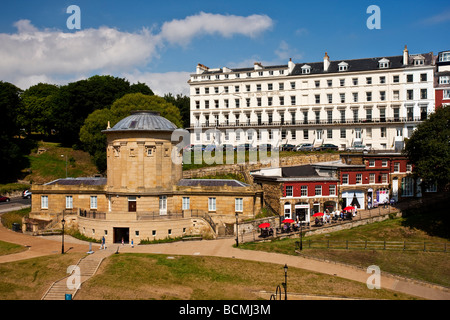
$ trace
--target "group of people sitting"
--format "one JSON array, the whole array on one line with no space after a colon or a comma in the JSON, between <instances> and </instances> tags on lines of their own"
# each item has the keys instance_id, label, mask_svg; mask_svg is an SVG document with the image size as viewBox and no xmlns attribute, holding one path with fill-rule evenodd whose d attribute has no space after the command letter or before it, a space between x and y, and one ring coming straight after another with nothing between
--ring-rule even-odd
<instances>
[{"instance_id":1,"label":"group of people sitting","mask_svg":"<svg viewBox=\"0 0 450 320\"><path fill-rule=\"evenodd\" d=\"M339 211L339 210L332 211L331 214L327 208L325 212L324 216L320 218L318 217L315 218L315 225L323 225L325 224L339 221L350 220L357 215L357 210L356 208L353 210L346 210L348 211L343 210Z\"/></svg>"}]
</instances>

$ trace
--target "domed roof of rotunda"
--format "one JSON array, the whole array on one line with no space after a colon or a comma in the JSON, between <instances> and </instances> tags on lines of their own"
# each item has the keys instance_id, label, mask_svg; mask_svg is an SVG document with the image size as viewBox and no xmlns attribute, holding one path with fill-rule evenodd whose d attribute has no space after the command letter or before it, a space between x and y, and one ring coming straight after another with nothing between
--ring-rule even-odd
<instances>
[{"instance_id":1,"label":"domed roof of rotunda","mask_svg":"<svg viewBox=\"0 0 450 320\"><path fill-rule=\"evenodd\" d=\"M145 111L135 111L129 116L121 120L115 125L113 127L106 130L107 132L116 131L174 131L178 127L167 119L161 116L159 112L153 111Z\"/></svg>"}]
</instances>

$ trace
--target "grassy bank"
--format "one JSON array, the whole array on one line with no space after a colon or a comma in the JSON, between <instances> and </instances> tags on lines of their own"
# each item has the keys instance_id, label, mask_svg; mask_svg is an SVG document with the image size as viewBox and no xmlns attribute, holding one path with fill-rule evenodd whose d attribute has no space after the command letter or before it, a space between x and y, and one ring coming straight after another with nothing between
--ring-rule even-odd
<instances>
[{"instance_id":1,"label":"grassy bank","mask_svg":"<svg viewBox=\"0 0 450 320\"><path fill-rule=\"evenodd\" d=\"M76 299L133 299L151 299L216 300L254 300L259 298L256 292L261 290L275 292L277 285L284 281L284 272L282 266L265 263L246 261L226 258L209 257L173 256L146 254L122 254L109 257L101 267L97 275L84 284ZM294 268L289 268L289 288L291 292L335 296L339 296L378 299L411 299L406 295L395 293L385 290L368 290L365 284Z\"/></svg>"},{"instance_id":2,"label":"grassy bank","mask_svg":"<svg viewBox=\"0 0 450 320\"><path fill-rule=\"evenodd\" d=\"M382 272L387 272L434 283L450 287L450 270L448 266L450 262L450 254L442 252L404 251L362 250L328 249L309 249L304 244L302 255L346 263L366 268L371 265L378 265ZM356 240L379 241L387 240L392 241L413 241L446 242L450 249L450 243L447 239L430 235L426 232L418 228L409 226L408 218L399 218L357 227L328 234L317 235L303 238L306 244L308 240ZM241 248L295 255L295 242L300 239L285 239L262 243L248 243L240 245Z\"/></svg>"}]
</instances>

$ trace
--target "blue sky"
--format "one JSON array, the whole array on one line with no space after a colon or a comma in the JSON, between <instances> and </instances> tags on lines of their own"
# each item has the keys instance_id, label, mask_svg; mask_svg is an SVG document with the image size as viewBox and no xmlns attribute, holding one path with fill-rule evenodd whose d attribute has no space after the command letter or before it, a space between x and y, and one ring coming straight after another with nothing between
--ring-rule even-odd
<instances>
[{"instance_id":1,"label":"blue sky","mask_svg":"<svg viewBox=\"0 0 450 320\"><path fill-rule=\"evenodd\" d=\"M199 62L212 68L227 66L231 68L252 66L255 61L271 65L286 64L290 57L296 63L321 61L326 50L332 60L398 55L402 53L404 45L408 45L410 53L437 52L450 49L450 2L441 0L425 1L384 1L374 0L334 1L330 0L312 1L255 1L251 0L143 1L139 0L119 1L89 0L53 1L31 1L17 0L3 2L0 13L0 80L11 82L24 89L39 82L63 84L98 74L108 74L126 78L133 83L138 81L147 83L157 94L171 93L188 93L187 80ZM69 30L65 22L72 15L65 12L70 5L78 5L81 11L81 30ZM366 12L369 5L377 5L381 11L381 29L368 30L366 22L371 15Z\"/></svg>"}]
</instances>

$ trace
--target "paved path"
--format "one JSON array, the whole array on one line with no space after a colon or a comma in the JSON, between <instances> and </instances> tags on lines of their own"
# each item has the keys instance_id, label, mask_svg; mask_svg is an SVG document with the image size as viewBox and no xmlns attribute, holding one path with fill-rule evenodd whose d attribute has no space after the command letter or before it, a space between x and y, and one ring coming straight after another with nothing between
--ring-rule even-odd
<instances>
[{"instance_id":1,"label":"paved path","mask_svg":"<svg viewBox=\"0 0 450 320\"><path fill-rule=\"evenodd\" d=\"M123 246L119 244L109 245L109 250L119 248L119 252L127 252L184 255L215 256L272 263L294 267L336 276L343 278L366 283L369 276L365 271L346 266L294 256L233 248L234 239L222 239L218 240L191 241L148 245L139 245L132 248L128 245ZM29 250L15 254L0 256L0 263L8 262L53 254L61 253L61 242L47 238L35 237L13 232L0 225L0 240L30 246ZM450 291L442 290L434 286L429 286L415 283L405 280L381 275L381 287L426 299L443 300L450 300ZM88 252L89 244L74 243L78 241L69 242L70 237L66 237L66 248L76 252ZM99 252L98 245L93 245L94 255Z\"/></svg>"},{"instance_id":2,"label":"paved path","mask_svg":"<svg viewBox=\"0 0 450 320\"><path fill-rule=\"evenodd\" d=\"M326 274L337 276L343 278L365 283L370 275L363 270L343 265L309 259L303 257L249 250L243 250L231 247L235 243L235 239L222 239L220 240L179 242L162 244L135 246L133 249L129 246L119 246L119 252L159 253L162 254L191 255L223 257L280 264ZM413 295L424 299L443 300L450 300L450 291L440 289L435 286L428 286L397 278L381 275L381 287L387 289Z\"/></svg>"}]
</instances>

